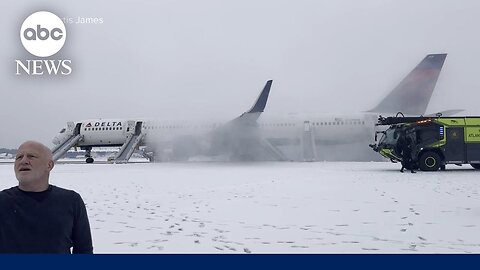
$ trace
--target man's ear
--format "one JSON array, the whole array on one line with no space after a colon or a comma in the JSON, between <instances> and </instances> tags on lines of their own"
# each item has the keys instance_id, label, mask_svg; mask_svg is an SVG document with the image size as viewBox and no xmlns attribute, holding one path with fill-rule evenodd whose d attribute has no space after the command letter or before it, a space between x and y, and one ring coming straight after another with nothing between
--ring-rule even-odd
<instances>
[{"instance_id":1,"label":"man's ear","mask_svg":"<svg viewBox=\"0 0 480 270\"><path fill-rule=\"evenodd\" d=\"M53 168L54 166L54 164L53 159L52 161L51 159L48 163L48 168L50 172Z\"/></svg>"}]
</instances>

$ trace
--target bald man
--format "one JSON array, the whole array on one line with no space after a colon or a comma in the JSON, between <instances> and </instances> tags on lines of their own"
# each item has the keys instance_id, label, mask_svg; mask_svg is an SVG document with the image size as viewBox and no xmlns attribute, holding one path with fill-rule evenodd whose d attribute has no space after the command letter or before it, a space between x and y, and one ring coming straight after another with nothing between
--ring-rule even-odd
<instances>
[{"instance_id":1,"label":"bald man","mask_svg":"<svg viewBox=\"0 0 480 270\"><path fill-rule=\"evenodd\" d=\"M18 186L7 189L0 192L0 253L93 253L91 234L88 218L84 202L79 194L73 191L60 188L49 184L49 175L54 166L50 149L40 143L33 141L27 141L19 147L15 160L14 169L16 177L19 182Z\"/></svg>"}]
</instances>

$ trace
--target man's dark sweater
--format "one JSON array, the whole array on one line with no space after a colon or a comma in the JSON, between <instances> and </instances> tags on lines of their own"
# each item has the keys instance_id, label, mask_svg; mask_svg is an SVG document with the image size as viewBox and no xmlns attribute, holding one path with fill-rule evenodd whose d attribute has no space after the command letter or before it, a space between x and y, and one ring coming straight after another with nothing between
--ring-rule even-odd
<instances>
[{"instance_id":1,"label":"man's dark sweater","mask_svg":"<svg viewBox=\"0 0 480 270\"><path fill-rule=\"evenodd\" d=\"M25 192L16 187L0 191L0 253L70 253L73 246L73 253L92 253L93 249L89 222L84 202L78 193L51 185L45 192Z\"/></svg>"}]
</instances>

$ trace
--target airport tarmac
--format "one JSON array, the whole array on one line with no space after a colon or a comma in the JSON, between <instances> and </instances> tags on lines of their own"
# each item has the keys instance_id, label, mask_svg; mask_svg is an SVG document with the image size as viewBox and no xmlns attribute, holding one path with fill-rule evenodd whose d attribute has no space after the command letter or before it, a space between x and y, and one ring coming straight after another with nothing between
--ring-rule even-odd
<instances>
[{"instance_id":1,"label":"airport tarmac","mask_svg":"<svg viewBox=\"0 0 480 270\"><path fill-rule=\"evenodd\" d=\"M57 164L51 175L51 184L74 190L81 194L87 206L96 253L480 253L479 223L480 219L480 172L468 167L447 166L447 171L408 173L399 173L400 165L387 162L324 162L302 163L279 162L239 163L192 162L188 163L78 164ZM0 163L0 190L16 184L12 163Z\"/></svg>"}]
</instances>

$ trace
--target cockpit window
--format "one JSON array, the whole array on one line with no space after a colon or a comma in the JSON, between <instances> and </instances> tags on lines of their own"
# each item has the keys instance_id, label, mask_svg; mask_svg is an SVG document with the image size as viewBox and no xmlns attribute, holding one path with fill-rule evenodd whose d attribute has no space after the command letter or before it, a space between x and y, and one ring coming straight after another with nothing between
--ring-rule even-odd
<instances>
[{"instance_id":1,"label":"cockpit window","mask_svg":"<svg viewBox=\"0 0 480 270\"><path fill-rule=\"evenodd\" d=\"M67 130L65 128L62 128L59 133L63 133Z\"/></svg>"},{"instance_id":2,"label":"cockpit window","mask_svg":"<svg viewBox=\"0 0 480 270\"><path fill-rule=\"evenodd\" d=\"M399 131L395 129L390 128L388 129L387 129L382 137L379 142L379 144L392 145L394 145L395 144L397 140L399 135Z\"/></svg>"}]
</instances>

